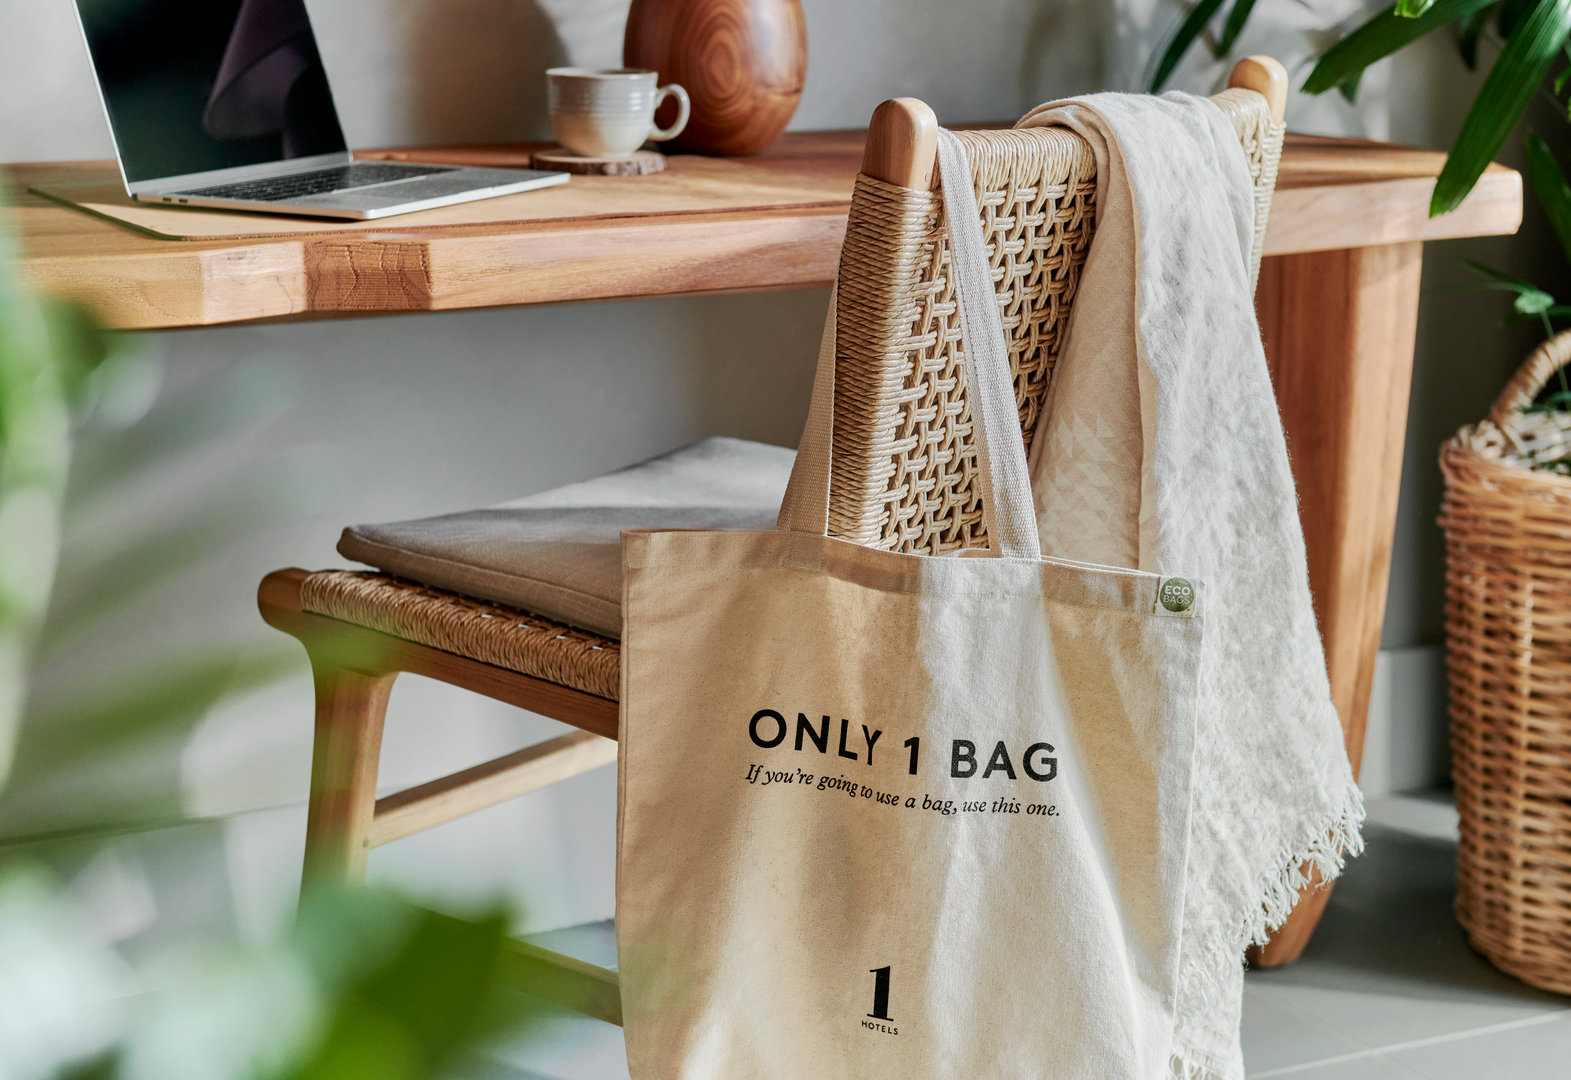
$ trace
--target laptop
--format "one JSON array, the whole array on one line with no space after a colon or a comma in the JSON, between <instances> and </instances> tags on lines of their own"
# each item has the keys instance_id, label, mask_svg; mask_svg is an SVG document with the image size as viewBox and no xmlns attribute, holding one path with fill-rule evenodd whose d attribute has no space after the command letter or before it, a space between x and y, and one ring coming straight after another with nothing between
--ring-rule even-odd
<instances>
[{"instance_id":1,"label":"laptop","mask_svg":"<svg viewBox=\"0 0 1571 1080\"><path fill-rule=\"evenodd\" d=\"M76 0L78 15L113 136L126 192L139 202L349 219L372 219L567 183L568 173L355 160L347 148L303 0Z\"/></svg>"}]
</instances>

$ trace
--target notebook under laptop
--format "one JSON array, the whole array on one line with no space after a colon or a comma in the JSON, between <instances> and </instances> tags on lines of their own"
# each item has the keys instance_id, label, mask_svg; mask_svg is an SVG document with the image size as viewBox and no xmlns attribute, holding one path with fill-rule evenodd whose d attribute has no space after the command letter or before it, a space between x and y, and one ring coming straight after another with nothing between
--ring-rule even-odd
<instances>
[{"instance_id":1,"label":"notebook under laptop","mask_svg":"<svg viewBox=\"0 0 1571 1080\"><path fill-rule=\"evenodd\" d=\"M567 173L354 160L346 146L303 0L76 0L78 14L112 132L127 193L136 201L338 218L370 219L566 183Z\"/></svg>"}]
</instances>

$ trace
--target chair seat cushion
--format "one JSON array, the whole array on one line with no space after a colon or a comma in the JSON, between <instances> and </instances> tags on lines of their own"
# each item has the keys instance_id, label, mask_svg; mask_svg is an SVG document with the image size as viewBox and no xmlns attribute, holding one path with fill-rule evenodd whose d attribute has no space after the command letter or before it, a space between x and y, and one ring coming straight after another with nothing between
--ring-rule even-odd
<instances>
[{"instance_id":1,"label":"chair seat cushion","mask_svg":"<svg viewBox=\"0 0 1571 1080\"><path fill-rule=\"evenodd\" d=\"M719 529L758 530L773 529L795 456L793 450L740 439L715 437L606 475L484 509L387 524L354 526L343 531L337 550L345 557L420 583L517 608L618 640L622 634L620 532L625 529Z\"/></svg>"}]
</instances>

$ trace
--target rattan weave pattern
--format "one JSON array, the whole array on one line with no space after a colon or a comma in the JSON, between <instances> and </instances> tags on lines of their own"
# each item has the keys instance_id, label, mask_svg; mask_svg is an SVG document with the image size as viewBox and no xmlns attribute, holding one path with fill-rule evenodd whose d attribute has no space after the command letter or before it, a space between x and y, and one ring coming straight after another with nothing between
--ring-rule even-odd
<instances>
[{"instance_id":1,"label":"rattan weave pattern","mask_svg":"<svg viewBox=\"0 0 1571 1080\"><path fill-rule=\"evenodd\" d=\"M301 587L302 609L613 700L619 699L620 646L613 640L513 609L377 573L354 571L323 571L307 575Z\"/></svg>"},{"instance_id":2,"label":"rattan weave pattern","mask_svg":"<svg viewBox=\"0 0 1571 1080\"><path fill-rule=\"evenodd\" d=\"M1518 411L1571 356L1571 332L1540 346L1501 396L1489 420L1462 430L1440 450L1446 489L1441 518L1447 541L1447 640L1454 779L1460 820L1457 913L1472 945L1503 970L1541 989L1571 994L1571 479L1513 464L1514 426L1533 415Z\"/></svg>"},{"instance_id":3,"label":"rattan weave pattern","mask_svg":"<svg viewBox=\"0 0 1571 1080\"><path fill-rule=\"evenodd\" d=\"M839 273L830 535L862 545L909 553L942 554L962 548L987 547L953 286L948 273L950 250L940 193L909 190L862 175L857 178ZM967 150L1000 307L1028 455L1048 392L1095 227L1095 158L1085 140L1061 127L957 132ZM1258 272L1286 126L1272 123L1265 97L1239 88L1212 98L1235 127L1254 182L1256 214L1251 283Z\"/></svg>"},{"instance_id":4,"label":"rattan weave pattern","mask_svg":"<svg viewBox=\"0 0 1571 1080\"><path fill-rule=\"evenodd\" d=\"M949 274L950 250L940 194L893 186L863 175L857 180L840 268L830 535L886 550L940 554L966 547L986 547L953 283ZM1063 129L958 132L970 159L1028 449L1047 391L1094 228L1095 162L1087 143Z\"/></svg>"}]
</instances>

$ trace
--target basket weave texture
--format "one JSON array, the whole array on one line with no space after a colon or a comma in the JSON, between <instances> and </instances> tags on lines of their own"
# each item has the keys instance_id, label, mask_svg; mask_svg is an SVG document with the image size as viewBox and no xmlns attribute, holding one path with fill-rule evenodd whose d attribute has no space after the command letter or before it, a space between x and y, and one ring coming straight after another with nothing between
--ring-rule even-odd
<instances>
[{"instance_id":1,"label":"basket weave texture","mask_svg":"<svg viewBox=\"0 0 1571 1080\"><path fill-rule=\"evenodd\" d=\"M322 571L307 576L300 591L304 610L563 685L614 701L619 698L620 652L619 642L532 614L377 573L354 571Z\"/></svg>"},{"instance_id":2,"label":"basket weave texture","mask_svg":"<svg viewBox=\"0 0 1571 1080\"><path fill-rule=\"evenodd\" d=\"M1557 425L1523 409L1571 357L1570 331L1540 346L1508 385L1485 421L1463 429L1440 450L1445 492L1441 518L1447 545L1446 614L1453 766L1460 823L1457 914L1472 946L1502 970L1538 988L1571 995L1571 478L1529 469L1525 463L1544 460Z\"/></svg>"}]
</instances>

